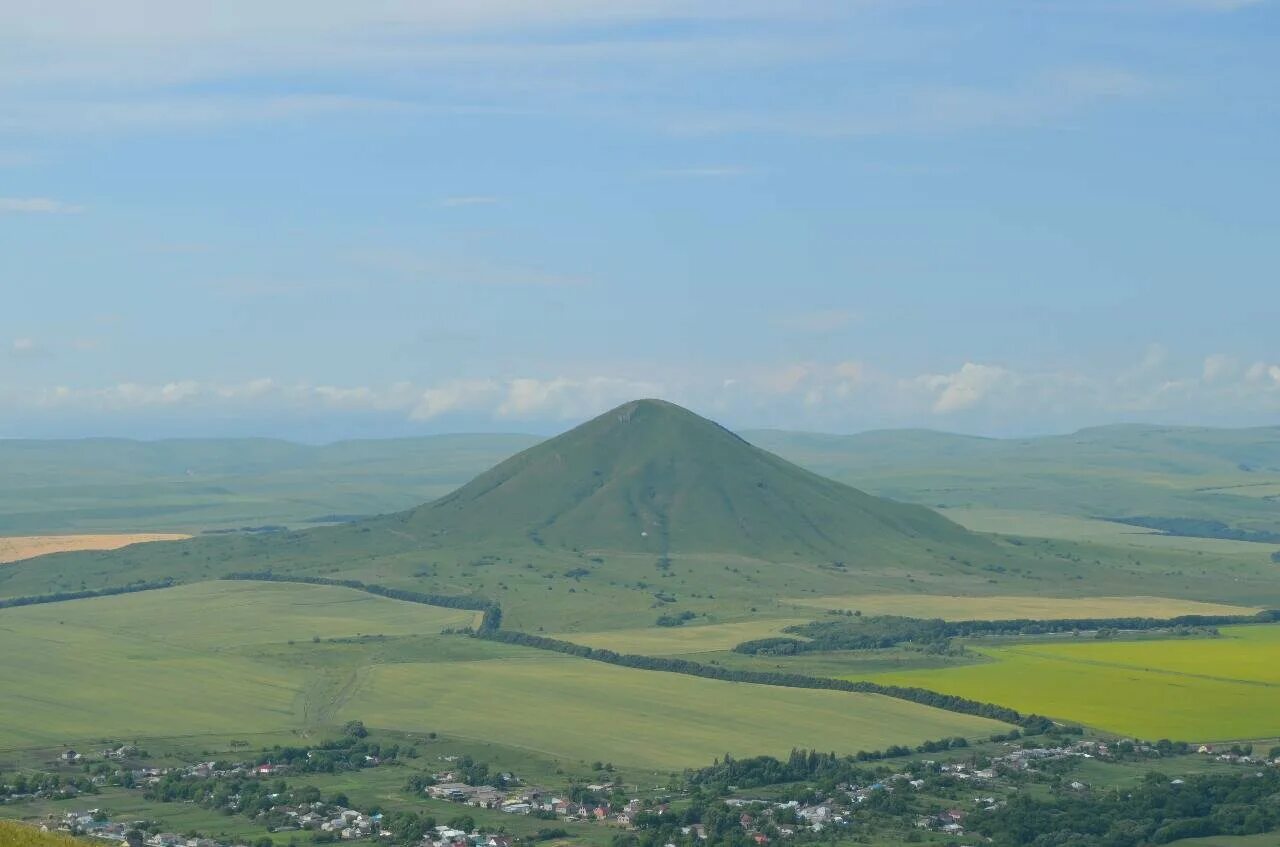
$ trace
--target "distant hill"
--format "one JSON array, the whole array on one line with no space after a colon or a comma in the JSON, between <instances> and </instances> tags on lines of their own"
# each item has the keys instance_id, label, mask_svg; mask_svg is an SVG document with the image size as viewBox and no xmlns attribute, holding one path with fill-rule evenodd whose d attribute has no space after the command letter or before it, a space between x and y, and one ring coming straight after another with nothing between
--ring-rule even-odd
<instances>
[{"instance_id":1,"label":"distant hill","mask_svg":"<svg viewBox=\"0 0 1280 847\"><path fill-rule=\"evenodd\" d=\"M1221 520L1228 530L1266 531L1276 518L1277 480L1267 451L1273 431L1188 431L1119 427L1048 439L1006 441L915 431L832 436L791 433L748 433L745 439L684 409L657 400L622 406L548 441L509 435L519 453L483 436L331 445L291 469L221 477L215 486L228 492L208 512L252 526L281 522L271 516L345 514L350 521L322 528L296 518L288 531L210 534L185 542L138 546L107 553L59 554L0 568L0 598L75 592L167 579L190 583L245 571L351 579L434 594L471 594L500 601L512 628L549 632L647 626L675 611L713 620L796 613L790 598L890 593L1120 596L1138 594L1256 603L1277 598L1270 549L1137 548L1121 542L1113 524L1078 522L1067 536L1037 535L1037 511L1057 515ZM164 503L137 498L129 485L105 483L75 493L77 521L96 513L134 520L130 530L144 530ZM927 507L942 505L970 522L983 510L1015 512L998 527L1013 538L973 533ZM9 509L45 502L41 489L16 486L7 494ZM436 481L436 499L420 495L428 478ZM262 462L266 446L239 461Z\"/></svg>"},{"instance_id":2,"label":"distant hill","mask_svg":"<svg viewBox=\"0 0 1280 847\"><path fill-rule=\"evenodd\" d=\"M393 518L408 533L442 543L502 538L548 546L666 554L700 552L735 553L762 559L866 559L923 552L925 547L975 546L981 540L929 509L882 499L813 473L753 445L715 423L659 399L627 403L561 435L517 454L445 497Z\"/></svg>"},{"instance_id":3,"label":"distant hill","mask_svg":"<svg viewBox=\"0 0 1280 847\"><path fill-rule=\"evenodd\" d=\"M398 439L345 441L318 447L268 439L186 439L144 442L119 439L47 440L0 440L0 534L19 535L73 532L198 531L270 524L313 526L321 518L352 518L401 511L449 493L495 464L543 440L535 435L461 434ZM1066 435L1013 439L980 438L925 430L885 430L846 435L763 430L740 432L747 441L809 470L881 497L935 507L1025 510L1066 515L1214 520L1244 531L1280 532L1280 426L1244 429L1121 425L1090 428Z\"/></svg>"},{"instance_id":4,"label":"distant hill","mask_svg":"<svg viewBox=\"0 0 1280 847\"><path fill-rule=\"evenodd\" d=\"M1218 521L1250 531L1280 531L1280 427L1228 429L1129 424L1088 428L1072 434L1020 439L982 438L922 430L885 430L845 436L764 430L743 432L749 440L819 473L856 484L882 496L943 507L1027 510L1084 516L1126 517L1147 516Z\"/></svg>"},{"instance_id":5,"label":"distant hill","mask_svg":"<svg viewBox=\"0 0 1280 847\"><path fill-rule=\"evenodd\" d=\"M343 441L317 447L270 439L185 439L138 441L124 439L0 440L0 535L87 531L187 531L269 524L307 525L325 517L369 515L397 511L448 493L487 467L542 439L536 436L513 434L460 434L401 439Z\"/></svg>"}]
</instances>

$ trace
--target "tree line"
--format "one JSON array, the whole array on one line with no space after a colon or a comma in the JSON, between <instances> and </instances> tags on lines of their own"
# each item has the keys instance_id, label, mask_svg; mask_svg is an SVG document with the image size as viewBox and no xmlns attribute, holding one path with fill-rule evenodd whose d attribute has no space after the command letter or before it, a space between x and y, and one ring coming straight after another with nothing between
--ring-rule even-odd
<instances>
[{"instance_id":1,"label":"tree line","mask_svg":"<svg viewBox=\"0 0 1280 847\"><path fill-rule=\"evenodd\" d=\"M838 690L856 693L878 694L960 713L984 717L1012 724L1043 724L1044 719L1038 716L1025 716L1011 708L915 687L884 685L863 680L856 681L808 676L803 674L737 669L699 663L685 659L624 654L528 633L493 629L486 631L478 630L470 634L475 637L503 643L551 651L591 660L635 669L670 672L718 680L810 689Z\"/></svg>"},{"instance_id":2,"label":"tree line","mask_svg":"<svg viewBox=\"0 0 1280 847\"><path fill-rule=\"evenodd\" d=\"M426 593L366 583L352 579L337 579L309 576L276 574L270 571L257 572L234 572L224 575L223 580L263 581L343 587L397 600L451 608L488 612L497 607L491 601L476 595L449 595ZM497 616L500 622L500 610Z\"/></svg>"},{"instance_id":3,"label":"tree line","mask_svg":"<svg viewBox=\"0 0 1280 847\"><path fill-rule=\"evenodd\" d=\"M126 585L99 589L59 592L42 595L34 595L0 599L0 609L99 597L104 597L171 587L176 583L171 577L159 580L147 582L137 582Z\"/></svg>"},{"instance_id":4,"label":"tree line","mask_svg":"<svg viewBox=\"0 0 1280 847\"><path fill-rule=\"evenodd\" d=\"M989 838L995 847L1038 847L1042 845L1068 845L1072 847L1111 847L1170 843L1181 839L1225 835L1254 835L1280 828L1280 806L1274 801L1280 790L1280 771L1272 768L1258 772L1191 775L1176 781L1161 773L1149 773L1140 785L1098 792L1058 793L1050 796L1014 795L1005 806L987 811L975 811L965 822L966 828Z\"/></svg>"},{"instance_id":5,"label":"tree line","mask_svg":"<svg viewBox=\"0 0 1280 847\"><path fill-rule=\"evenodd\" d=\"M1025 619L951 621L887 615L871 616L855 615L838 620L825 620L787 627L784 631L805 639L779 636L748 641L733 647L736 652L747 654L790 655L807 652L883 649L904 644L914 644L938 650L948 649L950 638L982 636L1028 636L1084 631L1122 630L1145 631L1161 629L1206 630L1226 625L1273 623L1280 619L1280 611L1269 610L1252 615L1187 615L1163 619L1139 617L1111 618L1084 618L1053 620Z\"/></svg>"}]
</instances>

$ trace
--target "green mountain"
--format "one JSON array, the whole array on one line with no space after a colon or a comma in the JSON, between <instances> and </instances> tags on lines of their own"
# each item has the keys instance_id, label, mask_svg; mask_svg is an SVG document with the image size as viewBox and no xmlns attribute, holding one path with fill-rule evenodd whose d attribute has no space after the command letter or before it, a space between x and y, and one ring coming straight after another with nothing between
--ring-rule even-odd
<instances>
[{"instance_id":1,"label":"green mountain","mask_svg":"<svg viewBox=\"0 0 1280 847\"><path fill-rule=\"evenodd\" d=\"M733 553L760 559L864 561L922 553L928 547L974 546L982 541L928 508L885 500L815 474L755 446L717 424L662 400L641 400L625 404L559 436L515 455L443 498L391 518L405 532L435 544L503 540L552 547L651 553L661 556L677 553Z\"/></svg>"}]
</instances>

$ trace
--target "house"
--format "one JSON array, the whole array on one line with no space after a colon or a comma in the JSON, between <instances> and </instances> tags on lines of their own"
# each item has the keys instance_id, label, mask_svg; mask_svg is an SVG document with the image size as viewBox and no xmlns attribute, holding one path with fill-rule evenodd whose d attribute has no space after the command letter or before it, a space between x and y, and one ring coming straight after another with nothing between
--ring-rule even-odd
<instances>
[{"instance_id":1,"label":"house","mask_svg":"<svg viewBox=\"0 0 1280 847\"><path fill-rule=\"evenodd\" d=\"M60 758L63 762L67 762L69 763L78 761L81 759L81 755L72 749L68 749L61 754Z\"/></svg>"}]
</instances>

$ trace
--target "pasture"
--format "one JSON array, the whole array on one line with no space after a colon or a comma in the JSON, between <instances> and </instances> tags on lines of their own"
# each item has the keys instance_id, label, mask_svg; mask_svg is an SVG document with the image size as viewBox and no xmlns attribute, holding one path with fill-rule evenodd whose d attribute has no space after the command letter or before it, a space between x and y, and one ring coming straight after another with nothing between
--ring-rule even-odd
<instances>
[{"instance_id":1,"label":"pasture","mask_svg":"<svg viewBox=\"0 0 1280 847\"><path fill-rule=\"evenodd\" d=\"M975 648L990 661L963 667L862 676L878 682L926 686L935 690L1002 703L1026 712L1035 712L1145 739L1167 738L1199 742L1277 737L1280 731L1280 664L1274 659L1280 650L1280 626L1224 627L1222 638L1101 642L1093 640Z\"/></svg>"},{"instance_id":2,"label":"pasture","mask_svg":"<svg viewBox=\"0 0 1280 847\"><path fill-rule=\"evenodd\" d=\"M1056 597L1034 596L946 596L915 594L873 594L793 599L789 601L799 606L841 610L855 610L874 615L895 615L952 620L1053 619L1057 620L1070 619L1134 617L1169 618L1184 615L1252 615L1260 608L1160 597Z\"/></svg>"},{"instance_id":3,"label":"pasture","mask_svg":"<svg viewBox=\"0 0 1280 847\"><path fill-rule=\"evenodd\" d=\"M263 731L304 726L310 720L308 697L322 676L306 672L295 659L264 663L247 648L295 640L311 647L311 638L352 638L362 634L408 635L471 623L475 613L394 601L345 589L316 586L214 582L120 596L0 610L0 679L0 748L49 744L105 735L129 738L216 732Z\"/></svg>"},{"instance_id":4,"label":"pasture","mask_svg":"<svg viewBox=\"0 0 1280 847\"><path fill-rule=\"evenodd\" d=\"M114 534L96 534L17 536L0 537L0 564L6 564L49 554L64 552L113 550L139 543L182 540L192 537L184 534L166 533L118 533Z\"/></svg>"},{"instance_id":5,"label":"pasture","mask_svg":"<svg viewBox=\"0 0 1280 847\"><path fill-rule=\"evenodd\" d=\"M484 739L571 760L609 759L634 766L669 769L706 764L728 752L741 756L764 753L782 755L795 746L849 752L957 735L973 738L1000 731L1001 724L879 696L714 681L674 674L634 670L564 657L553 656L519 661L458 662L445 667L417 664L375 666L366 685L341 709L341 718L358 718L373 726L413 730L446 729L451 735Z\"/></svg>"}]
</instances>

